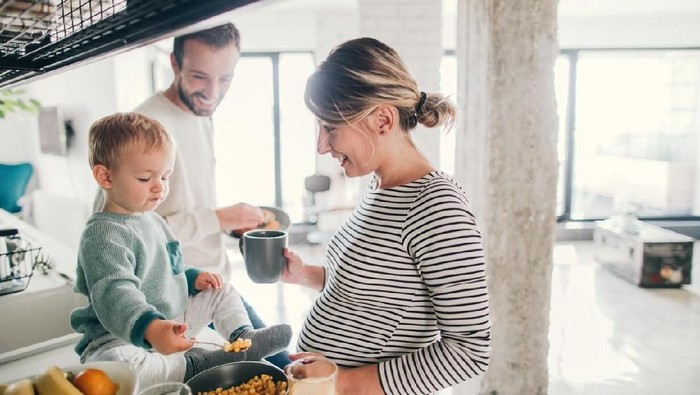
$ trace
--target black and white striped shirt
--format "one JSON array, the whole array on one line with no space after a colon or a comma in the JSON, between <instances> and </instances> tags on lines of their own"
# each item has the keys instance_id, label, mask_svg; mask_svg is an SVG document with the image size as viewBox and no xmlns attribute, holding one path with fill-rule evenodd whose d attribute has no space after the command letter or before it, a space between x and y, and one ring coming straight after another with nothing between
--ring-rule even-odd
<instances>
[{"instance_id":1,"label":"black and white striped shirt","mask_svg":"<svg viewBox=\"0 0 700 395\"><path fill-rule=\"evenodd\" d=\"M327 248L325 286L304 322L298 345L300 350L322 353L342 367L353 367L378 363L381 384L386 394L429 394L476 376L485 371L489 360L490 326L487 288L481 237L463 190L443 172L435 171L413 182L389 189L378 189L376 178L372 181L365 196L352 215L333 237Z\"/></svg>"}]
</instances>

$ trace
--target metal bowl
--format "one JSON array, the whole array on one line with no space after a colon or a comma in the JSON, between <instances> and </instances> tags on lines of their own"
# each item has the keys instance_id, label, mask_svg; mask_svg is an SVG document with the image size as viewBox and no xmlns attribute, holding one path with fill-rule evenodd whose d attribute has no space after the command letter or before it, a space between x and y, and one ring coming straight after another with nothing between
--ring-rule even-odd
<instances>
[{"instance_id":1,"label":"metal bowl","mask_svg":"<svg viewBox=\"0 0 700 395\"><path fill-rule=\"evenodd\" d=\"M287 379L283 371L277 367L269 363L261 361L241 361L217 366L201 372L186 382L191 387L193 395L199 392L215 391L218 388L227 389L244 383L255 377L264 374L270 375L275 382L280 381L286 382Z\"/></svg>"}]
</instances>

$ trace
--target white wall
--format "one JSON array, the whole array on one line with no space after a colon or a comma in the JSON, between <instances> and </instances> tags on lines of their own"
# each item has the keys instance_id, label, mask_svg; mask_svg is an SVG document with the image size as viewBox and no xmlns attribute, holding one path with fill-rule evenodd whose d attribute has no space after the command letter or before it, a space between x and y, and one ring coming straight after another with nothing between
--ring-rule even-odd
<instances>
[{"instance_id":1,"label":"white wall","mask_svg":"<svg viewBox=\"0 0 700 395\"><path fill-rule=\"evenodd\" d=\"M661 14L652 15L588 16L559 16L559 42L560 48L622 48L667 47L700 47L700 11L689 11L691 12L677 15Z\"/></svg>"},{"instance_id":2,"label":"white wall","mask_svg":"<svg viewBox=\"0 0 700 395\"><path fill-rule=\"evenodd\" d=\"M66 117L73 120L77 135L67 158L40 154L35 118L23 116L0 120L0 161L13 162L29 160L37 166L37 186L55 194L87 205L92 199L95 189L86 161L87 130L93 121L112 112L130 110L149 95L151 66L156 52L152 49L142 48L46 78L22 87L32 97L37 97L45 106L57 105L63 108ZM253 8L229 14L242 33L242 47L244 51L271 51L292 50L316 52L318 62L323 60L333 46L360 34L361 15L357 6L346 1L338 3L340 8L334 8L327 2L322 2L323 7L312 11L292 7L275 9L276 2L265 3ZM613 18L589 8L585 14L577 13L579 2L574 6L574 0L562 0L562 12L559 19L559 35L561 48L589 47L700 46L700 12L685 9L678 14L653 13L649 14L629 13L622 12ZM334 193L333 199L344 203L357 198L355 180L343 180L336 161L324 158L317 161L321 172L334 176L334 185L344 186ZM446 11L448 28L442 33L443 47L453 47L454 12L451 8L455 1L448 0L443 4L448 4ZM386 27L400 29L401 19L391 22L385 19ZM411 43L407 42L397 49L410 51ZM169 49L170 38L158 44ZM77 213L77 222L82 221L83 213ZM375 2L363 2L367 8L373 6ZM431 80L424 83L432 86L436 82ZM404 19L411 16L395 14ZM431 24L432 30L441 28ZM416 54L405 54L409 59ZM285 2L291 5L295 0Z\"/></svg>"},{"instance_id":3,"label":"white wall","mask_svg":"<svg viewBox=\"0 0 700 395\"><path fill-rule=\"evenodd\" d=\"M0 161L30 161L35 167L35 175L31 185L39 190L34 192L33 213L43 213L36 224L38 228L52 235L69 246L77 246L79 233L87 218L96 188L87 161L87 130L95 120L116 110L114 70L114 59L110 58L27 84L22 86L28 97L36 98L45 106L57 106L61 108L66 120L71 120L76 133L65 157L40 153L37 118L25 115L0 122Z\"/></svg>"}]
</instances>

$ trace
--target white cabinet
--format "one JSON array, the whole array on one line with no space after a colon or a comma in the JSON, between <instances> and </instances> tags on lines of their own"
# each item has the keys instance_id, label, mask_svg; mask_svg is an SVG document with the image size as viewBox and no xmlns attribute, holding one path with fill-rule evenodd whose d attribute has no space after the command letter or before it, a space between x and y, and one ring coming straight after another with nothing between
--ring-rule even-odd
<instances>
[{"instance_id":1,"label":"white cabinet","mask_svg":"<svg viewBox=\"0 0 700 395\"><path fill-rule=\"evenodd\" d=\"M633 283L643 287L679 287L684 284L690 284L691 276L694 239L690 237L665 229L639 221L632 227L633 231L626 231L620 223L612 220L608 220L595 223L594 232L595 259Z\"/></svg>"}]
</instances>

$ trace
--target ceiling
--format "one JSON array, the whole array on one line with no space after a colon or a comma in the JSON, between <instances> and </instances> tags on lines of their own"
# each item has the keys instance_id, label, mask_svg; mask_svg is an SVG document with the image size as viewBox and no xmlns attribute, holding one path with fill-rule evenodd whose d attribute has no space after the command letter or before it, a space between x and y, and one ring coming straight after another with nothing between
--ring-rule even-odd
<instances>
[{"instance_id":1,"label":"ceiling","mask_svg":"<svg viewBox=\"0 0 700 395\"><path fill-rule=\"evenodd\" d=\"M607 17L640 15L677 14L686 15L690 13L700 13L700 0L559 0L558 9L560 17ZM271 9L288 10L305 10L312 9L316 10L329 9L357 9L357 0L267 0L264 6ZM442 0L444 13L448 16L456 12L458 0Z\"/></svg>"},{"instance_id":2,"label":"ceiling","mask_svg":"<svg viewBox=\"0 0 700 395\"><path fill-rule=\"evenodd\" d=\"M700 13L700 1L696 0L560 0L558 7L559 17L610 17L633 16L651 16L663 14L667 15L672 14L684 15Z\"/></svg>"}]
</instances>

